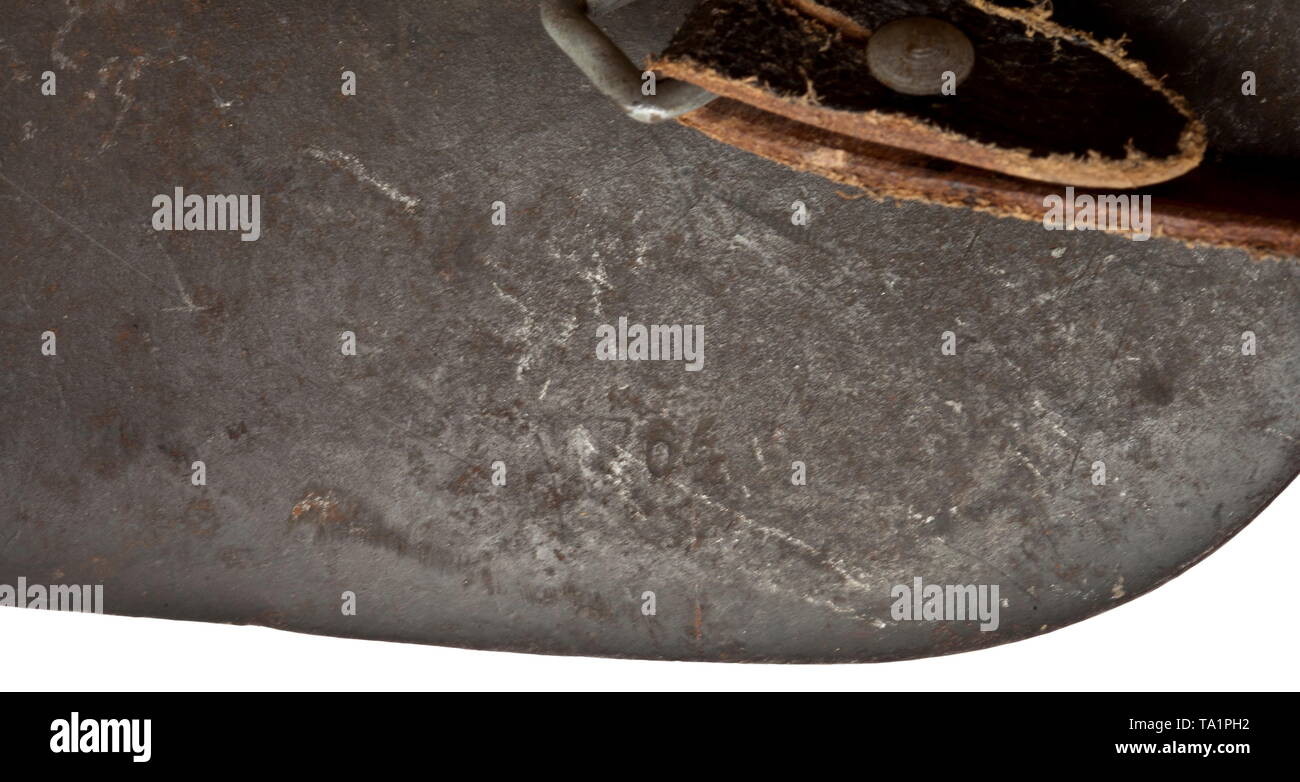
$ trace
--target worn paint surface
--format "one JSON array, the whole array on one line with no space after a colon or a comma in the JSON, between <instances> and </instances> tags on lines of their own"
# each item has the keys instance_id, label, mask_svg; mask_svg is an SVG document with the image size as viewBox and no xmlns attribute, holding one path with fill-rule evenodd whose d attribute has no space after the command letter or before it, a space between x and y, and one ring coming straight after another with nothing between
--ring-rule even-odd
<instances>
[{"instance_id":1,"label":"worn paint surface","mask_svg":"<svg viewBox=\"0 0 1300 782\"><path fill-rule=\"evenodd\" d=\"M104 584L108 612L264 624L313 632L546 652L721 660L872 660L944 653L1035 635L1119 604L1179 573L1245 525L1300 470L1300 263L1089 234L1048 233L1032 225L935 207L843 199L830 184L716 145L684 128L636 126L597 96L541 33L533 3L450 0L434 3L22 3L0 39L0 578ZM1224 1L1130 3L1103 2L1145 57L1205 114L1215 149L1295 165L1298 64L1294 9L1280 0L1228 15ZM194 193L261 193L262 238L150 230L151 198L179 185ZM705 368L595 361L596 327L624 315L634 322L704 324ZM1001 629L983 634L971 623L894 622L889 589L919 576L929 583L1001 585ZM687 5L678 1L627 7L606 22L633 53L660 47ZM1240 105L1237 52L1268 78L1269 102ZM58 97L39 95L39 74L58 71ZM809 204L810 226L789 223L792 201ZM341 70L357 72L358 95L339 95ZM807 462L809 485L790 486L791 461ZM339 354L341 331L357 333L358 356ZM1240 355L1242 331L1257 332L1259 355ZM206 462L208 486L189 485L192 461ZM958 334L958 355L939 355L942 331ZM41 356L39 335L56 331L58 356ZM342 591L357 593L357 616L340 614ZM507 226L490 224L492 202L507 203ZM494 460L508 464L507 486L490 483ZM1106 462L1107 486L1088 480L1096 460ZM656 593L656 615L642 615L643 592Z\"/></svg>"}]
</instances>

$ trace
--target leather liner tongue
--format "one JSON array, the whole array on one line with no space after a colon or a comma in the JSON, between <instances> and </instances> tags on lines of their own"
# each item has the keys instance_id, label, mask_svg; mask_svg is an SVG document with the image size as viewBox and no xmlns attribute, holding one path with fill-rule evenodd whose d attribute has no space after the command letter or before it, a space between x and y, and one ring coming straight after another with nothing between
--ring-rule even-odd
<instances>
[{"instance_id":1,"label":"leather liner tongue","mask_svg":"<svg viewBox=\"0 0 1300 782\"><path fill-rule=\"evenodd\" d=\"M1026 3L1000 5L984 0L705 0L696 6L653 67L668 75L788 118L840 134L1027 179L1096 188L1132 188L1167 181L1196 168L1205 153L1205 131L1182 97L1166 88L1141 63L1125 57L1120 42L1104 41L1053 23L1046 8ZM867 68L866 46L870 33L895 19L924 15L953 23L971 39L976 51L975 69L952 96L917 97L898 94L874 79Z\"/></svg>"}]
</instances>

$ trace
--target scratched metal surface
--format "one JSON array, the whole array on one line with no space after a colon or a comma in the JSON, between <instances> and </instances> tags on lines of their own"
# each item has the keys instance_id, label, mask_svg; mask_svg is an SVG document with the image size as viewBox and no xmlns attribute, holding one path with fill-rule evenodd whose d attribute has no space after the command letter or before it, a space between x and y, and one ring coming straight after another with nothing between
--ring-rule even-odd
<instances>
[{"instance_id":1,"label":"scratched metal surface","mask_svg":"<svg viewBox=\"0 0 1300 782\"><path fill-rule=\"evenodd\" d=\"M1248 523L1300 470L1300 265L1166 243L1044 231L1033 225L931 206L840 199L833 185L720 146L679 126L644 128L618 117L542 36L533 2L6 2L0 39L0 362L0 582L103 583L108 612L257 624L320 633L538 652L716 660L879 660L961 651L1043 633L1129 600L1184 570ZM1229 19L1221 1L1130 3L1093 3L1113 18L1206 114L1217 151L1296 162L1297 35L1289 2L1257 0ZM623 315L640 322L705 324L705 368L595 361L595 327ZM261 193L263 237L152 231L150 199L179 185L194 193ZM893 622L890 589L918 577L937 584L999 584L1004 604L996 633L967 622ZM619 10L607 23L631 52L662 46L688 3L675 0ZM1269 103L1230 97L1247 66L1271 86ZM798 198L812 208L809 227L791 226L788 206ZM340 331L357 332L359 356L339 355ZM39 74L57 70L58 96L39 95ZM791 461L808 463L809 486L790 486ZM341 70L358 73L358 95L339 95ZM958 333L958 356L939 355L941 331ZM191 461L206 461L208 486L189 485ZM39 334L57 331L58 356L40 355ZM1259 355L1240 356L1242 331L1257 332ZM508 463L507 486L489 483L492 460ZM507 202L508 225L489 224L491 202ZM357 593L357 616L340 614L342 591ZM645 590L657 592L657 615L640 613ZM1096 460L1107 463L1106 486L1089 481Z\"/></svg>"}]
</instances>

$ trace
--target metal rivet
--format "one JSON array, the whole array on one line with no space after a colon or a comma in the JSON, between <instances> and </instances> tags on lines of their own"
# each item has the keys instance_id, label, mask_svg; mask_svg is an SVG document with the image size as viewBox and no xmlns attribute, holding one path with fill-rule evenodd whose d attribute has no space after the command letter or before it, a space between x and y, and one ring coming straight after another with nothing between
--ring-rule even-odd
<instances>
[{"instance_id":1,"label":"metal rivet","mask_svg":"<svg viewBox=\"0 0 1300 782\"><path fill-rule=\"evenodd\" d=\"M955 75L955 84L959 84L968 77L974 65L975 55L973 46L965 34L948 22L927 17L913 17L894 21L883 26L870 37L867 48L867 59L870 72L878 80L895 91L909 95L938 95L943 93L944 73L950 71Z\"/></svg>"}]
</instances>

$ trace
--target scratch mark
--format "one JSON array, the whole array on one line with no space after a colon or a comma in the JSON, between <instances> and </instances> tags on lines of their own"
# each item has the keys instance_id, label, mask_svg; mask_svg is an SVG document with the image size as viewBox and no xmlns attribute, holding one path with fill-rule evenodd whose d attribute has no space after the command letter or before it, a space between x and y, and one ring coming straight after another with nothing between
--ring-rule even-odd
<instances>
[{"instance_id":1,"label":"scratch mark","mask_svg":"<svg viewBox=\"0 0 1300 782\"><path fill-rule=\"evenodd\" d=\"M596 317L602 317L601 297L603 292L614 290L608 279L603 262L598 260L596 269L583 269L579 275L591 285L591 300Z\"/></svg>"},{"instance_id":2,"label":"scratch mark","mask_svg":"<svg viewBox=\"0 0 1300 782\"><path fill-rule=\"evenodd\" d=\"M166 291L166 286L160 283L143 271L65 218L23 189L2 173L0 173L0 181L3 181L30 201L36 204L56 219L121 263L149 282L156 288Z\"/></svg>"},{"instance_id":3,"label":"scratch mark","mask_svg":"<svg viewBox=\"0 0 1300 782\"><path fill-rule=\"evenodd\" d=\"M162 308L164 312L184 312L188 314L192 314L209 310L211 306L201 306L196 304L186 290L173 261L163 248L155 233L153 237L155 243L159 248L160 253L172 264L172 272L176 287L183 303L183 306Z\"/></svg>"},{"instance_id":4,"label":"scratch mark","mask_svg":"<svg viewBox=\"0 0 1300 782\"><path fill-rule=\"evenodd\" d=\"M52 59L59 67L76 71L78 67L75 61L65 55L62 51L62 46L66 37L80 17L86 12L76 0L68 0L67 5L70 13L69 17L56 31L50 54Z\"/></svg>"},{"instance_id":5,"label":"scratch mark","mask_svg":"<svg viewBox=\"0 0 1300 782\"><path fill-rule=\"evenodd\" d=\"M1016 455L1024 466L1028 468L1039 480L1043 480L1044 476L1037 466L1021 451L1015 451Z\"/></svg>"},{"instance_id":6,"label":"scratch mark","mask_svg":"<svg viewBox=\"0 0 1300 782\"><path fill-rule=\"evenodd\" d=\"M744 514L714 500L704 493L696 491L679 480L674 480L673 485L714 509L730 515L748 529L761 535L765 538L774 538L786 545L808 555L834 573L849 587L865 594L872 594L869 586L851 573L844 565L842 561L823 555L820 550L803 540L780 529L762 524L751 519ZM836 605L836 609L852 613L851 609L842 609Z\"/></svg>"},{"instance_id":7,"label":"scratch mark","mask_svg":"<svg viewBox=\"0 0 1300 782\"><path fill-rule=\"evenodd\" d=\"M412 212L421 204L419 198L406 195L393 186L373 176L356 157L340 151L328 151L313 147L308 147L305 152L316 159L343 168L359 180L376 188L389 199L402 205L405 211Z\"/></svg>"},{"instance_id":8,"label":"scratch mark","mask_svg":"<svg viewBox=\"0 0 1300 782\"><path fill-rule=\"evenodd\" d=\"M524 322L513 330L512 337L523 341L527 344L527 337L533 332L535 321L533 312L516 297L507 293L494 281L492 285L499 297L517 307L524 314ZM524 351L516 363L516 379L521 381L523 373L531 366L533 356L531 351Z\"/></svg>"}]
</instances>

